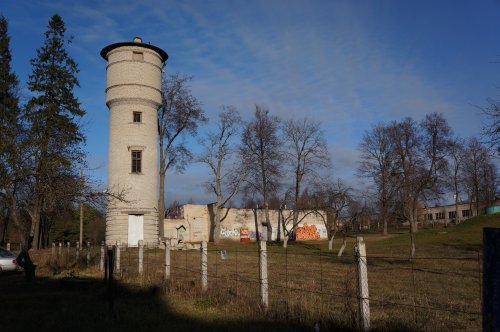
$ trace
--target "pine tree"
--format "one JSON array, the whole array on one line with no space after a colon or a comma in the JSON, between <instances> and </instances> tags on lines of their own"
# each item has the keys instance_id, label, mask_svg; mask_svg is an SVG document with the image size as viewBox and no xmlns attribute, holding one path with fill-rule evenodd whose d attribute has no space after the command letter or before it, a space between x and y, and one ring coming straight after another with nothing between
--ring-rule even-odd
<instances>
[{"instance_id":1,"label":"pine tree","mask_svg":"<svg viewBox=\"0 0 500 332\"><path fill-rule=\"evenodd\" d=\"M2 232L0 236L0 243L4 242L10 219L16 216L15 192L16 192L17 183L21 177L18 165L19 159L18 139L21 132L19 118L20 114L18 93L19 85L17 77L11 70L11 62L12 58L10 48L10 38L8 35L8 23L5 17L1 16L0 19L0 205L2 213L1 218L3 222Z\"/></svg>"},{"instance_id":2,"label":"pine tree","mask_svg":"<svg viewBox=\"0 0 500 332\"><path fill-rule=\"evenodd\" d=\"M76 165L83 162L83 153L81 147L86 139L80 129L78 121L85 113L74 93L74 89L80 85L76 76L79 72L77 64L70 56L66 48L71 42L71 38L64 37L66 31L64 22L60 16L56 14L50 18L42 47L37 50L37 56L30 61L33 69L28 81L28 88L34 95L28 102L26 108L26 120L29 125L30 144L32 151L32 180L31 184L32 192L32 200L28 211L31 218L30 238L35 248L39 248L40 242L40 220L48 201L52 201L58 190L53 187L53 183L60 183L59 179L73 173Z\"/></svg>"}]
</instances>

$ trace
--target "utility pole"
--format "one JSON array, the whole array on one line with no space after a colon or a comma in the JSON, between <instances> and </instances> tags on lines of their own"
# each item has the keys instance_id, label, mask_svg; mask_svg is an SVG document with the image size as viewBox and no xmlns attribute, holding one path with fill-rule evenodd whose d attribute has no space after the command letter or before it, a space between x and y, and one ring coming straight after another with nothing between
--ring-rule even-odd
<instances>
[{"instance_id":1,"label":"utility pole","mask_svg":"<svg viewBox=\"0 0 500 332\"><path fill-rule=\"evenodd\" d=\"M79 243L82 244L83 242L83 184L84 186L83 177L83 171L81 168L81 179L80 198L80 230Z\"/></svg>"}]
</instances>

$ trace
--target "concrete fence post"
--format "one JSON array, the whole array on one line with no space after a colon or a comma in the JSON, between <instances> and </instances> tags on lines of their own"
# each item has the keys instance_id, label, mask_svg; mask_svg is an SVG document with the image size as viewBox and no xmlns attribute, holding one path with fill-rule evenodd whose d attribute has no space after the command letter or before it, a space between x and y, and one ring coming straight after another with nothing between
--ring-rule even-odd
<instances>
[{"instance_id":1,"label":"concrete fence post","mask_svg":"<svg viewBox=\"0 0 500 332\"><path fill-rule=\"evenodd\" d=\"M269 302L268 301L268 287L267 254L266 241L260 241L259 252L259 280L260 286L261 304L264 309L267 310Z\"/></svg>"},{"instance_id":2,"label":"concrete fence post","mask_svg":"<svg viewBox=\"0 0 500 332\"><path fill-rule=\"evenodd\" d=\"M104 279L109 287L109 284L110 286L112 280L113 264L113 246L109 245L107 245L105 251L105 266L104 271L105 271L104 275Z\"/></svg>"},{"instance_id":3,"label":"concrete fence post","mask_svg":"<svg viewBox=\"0 0 500 332\"><path fill-rule=\"evenodd\" d=\"M100 266L100 270L101 272L104 271L105 267L105 243L103 240L101 243L101 249Z\"/></svg>"},{"instance_id":4,"label":"concrete fence post","mask_svg":"<svg viewBox=\"0 0 500 332\"><path fill-rule=\"evenodd\" d=\"M11 249L11 245L9 241L6 245L6 248L9 252Z\"/></svg>"},{"instance_id":5,"label":"concrete fence post","mask_svg":"<svg viewBox=\"0 0 500 332\"><path fill-rule=\"evenodd\" d=\"M51 258L51 259L53 262L56 258L56 246L55 242L52 242Z\"/></svg>"},{"instance_id":6,"label":"concrete fence post","mask_svg":"<svg viewBox=\"0 0 500 332\"><path fill-rule=\"evenodd\" d=\"M113 246L109 245L107 248L106 261L106 277L105 279L107 282L108 287L111 287L113 282L113 276L114 264L113 260L114 258L114 254L113 252L116 247L117 246Z\"/></svg>"},{"instance_id":7,"label":"concrete fence post","mask_svg":"<svg viewBox=\"0 0 500 332\"><path fill-rule=\"evenodd\" d=\"M90 266L91 254L91 246L90 242L87 242L87 268L91 267Z\"/></svg>"},{"instance_id":8,"label":"concrete fence post","mask_svg":"<svg viewBox=\"0 0 500 332\"><path fill-rule=\"evenodd\" d=\"M70 260L70 242L69 240L66 244L66 251L65 258L66 264L67 266Z\"/></svg>"},{"instance_id":9,"label":"concrete fence post","mask_svg":"<svg viewBox=\"0 0 500 332\"><path fill-rule=\"evenodd\" d=\"M371 331L370 320L369 293L368 283L367 268L367 264L366 249L365 244L362 237L357 237L356 240L355 253L356 265L358 284L358 296L359 304L360 322L360 326L362 331Z\"/></svg>"},{"instance_id":10,"label":"concrete fence post","mask_svg":"<svg viewBox=\"0 0 500 332\"><path fill-rule=\"evenodd\" d=\"M116 242L115 259L115 268L117 272L120 272L121 265L120 267L121 261L120 263L121 255L120 242L118 239Z\"/></svg>"},{"instance_id":11,"label":"concrete fence post","mask_svg":"<svg viewBox=\"0 0 500 332\"><path fill-rule=\"evenodd\" d=\"M62 259L62 242L59 242L58 247L58 259Z\"/></svg>"},{"instance_id":12,"label":"concrete fence post","mask_svg":"<svg viewBox=\"0 0 500 332\"><path fill-rule=\"evenodd\" d=\"M77 263L78 263L80 255L80 243L78 240L76 243L76 257Z\"/></svg>"},{"instance_id":13,"label":"concrete fence post","mask_svg":"<svg viewBox=\"0 0 500 332\"><path fill-rule=\"evenodd\" d=\"M202 292L206 292L208 288L208 259L207 242L203 241L201 245L201 282Z\"/></svg>"},{"instance_id":14,"label":"concrete fence post","mask_svg":"<svg viewBox=\"0 0 500 332\"><path fill-rule=\"evenodd\" d=\"M500 228L483 228L483 301L482 306L483 310L483 331L487 332L500 331L500 255Z\"/></svg>"},{"instance_id":15,"label":"concrete fence post","mask_svg":"<svg viewBox=\"0 0 500 332\"><path fill-rule=\"evenodd\" d=\"M166 239L164 243L165 243L164 263L164 277L165 281L169 281L170 280L171 272L171 259L170 254L171 256L170 249L170 239Z\"/></svg>"},{"instance_id":16,"label":"concrete fence post","mask_svg":"<svg viewBox=\"0 0 500 332\"><path fill-rule=\"evenodd\" d=\"M144 248L143 241L141 240L138 241L139 253L139 261L138 271L142 276L144 269L143 271L144 259Z\"/></svg>"}]
</instances>

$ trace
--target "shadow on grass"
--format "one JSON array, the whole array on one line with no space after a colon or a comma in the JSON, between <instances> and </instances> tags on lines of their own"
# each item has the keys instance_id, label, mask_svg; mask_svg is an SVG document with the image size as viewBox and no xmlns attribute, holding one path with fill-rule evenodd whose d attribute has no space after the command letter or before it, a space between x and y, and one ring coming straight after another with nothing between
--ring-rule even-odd
<instances>
[{"instance_id":1,"label":"shadow on grass","mask_svg":"<svg viewBox=\"0 0 500 332\"><path fill-rule=\"evenodd\" d=\"M453 243L443 243L440 245L446 248L449 248L458 252L464 252L473 254L477 254L477 253L482 251L483 247L482 244L477 244L457 243L459 244Z\"/></svg>"},{"instance_id":2,"label":"shadow on grass","mask_svg":"<svg viewBox=\"0 0 500 332\"><path fill-rule=\"evenodd\" d=\"M202 305L202 311L206 310L206 315L194 315L189 312L184 312L175 304L178 293L174 299L158 287L142 287L135 285L115 283L113 290L113 302L110 299L108 287L102 279L59 278L38 278L35 284L27 284L23 274L18 273L0 276L0 312L2 331L136 331L236 331L240 332L251 331L315 331L313 324L300 323L300 310L295 312L296 316L285 321L279 318L282 313L276 313L271 310L266 313L256 310L246 315L237 315L251 318L232 318L230 313L215 310L206 295L197 294L198 302L209 301L208 305ZM378 323L371 331L393 331L410 332L418 330L402 321L391 319ZM320 331L356 331L345 323L334 321L323 321L319 323Z\"/></svg>"},{"instance_id":3,"label":"shadow on grass","mask_svg":"<svg viewBox=\"0 0 500 332\"><path fill-rule=\"evenodd\" d=\"M169 301L169 297L158 287L141 288L116 283L113 293L113 304L110 305L108 289L102 280L92 279L62 279L38 278L36 284L26 284L22 274L5 275L0 278L0 310L2 318L2 330L9 331L147 331L314 331L313 326L306 326L299 323L274 321L264 313L251 319L231 319L230 313L215 315L207 308L207 319L195 318L188 313L184 313ZM347 327L330 322L322 322L322 330L350 331Z\"/></svg>"}]
</instances>

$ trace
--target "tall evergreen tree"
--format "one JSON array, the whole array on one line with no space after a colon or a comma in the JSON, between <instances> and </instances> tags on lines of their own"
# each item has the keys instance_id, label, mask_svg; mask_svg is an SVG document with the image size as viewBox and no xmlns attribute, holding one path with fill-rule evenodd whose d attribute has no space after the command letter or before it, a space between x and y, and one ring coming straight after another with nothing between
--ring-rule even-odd
<instances>
[{"instance_id":1,"label":"tall evergreen tree","mask_svg":"<svg viewBox=\"0 0 500 332\"><path fill-rule=\"evenodd\" d=\"M29 131L31 151L31 184L32 198L28 209L31 219L30 240L35 248L39 248L40 242L40 221L50 197L51 202L58 191L52 184L74 172L76 164L83 162L83 154L81 146L86 139L80 129L78 121L85 113L74 93L74 89L80 85L76 76L79 71L77 64L70 56L66 48L71 42L71 38L66 38L65 34L66 30L64 22L60 16L56 14L50 18L42 47L37 50L37 56L30 61L33 69L28 81L28 88L34 95L28 102L26 108L26 120L29 125Z\"/></svg>"},{"instance_id":2,"label":"tall evergreen tree","mask_svg":"<svg viewBox=\"0 0 500 332\"><path fill-rule=\"evenodd\" d=\"M3 221L1 225L0 243L4 242L9 222L13 217L16 218L16 206L15 197L17 184L21 177L18 165L20 158L18 146L19 134L21 133L19 119L20 115L18 89L19 85L17 77L13 72L11 68L11 62L12 58L10 48L10 38L8 34L8 23L5 17L1 16L0 19L0 198L1 220Z\"/></svg>"}]
</instances>

